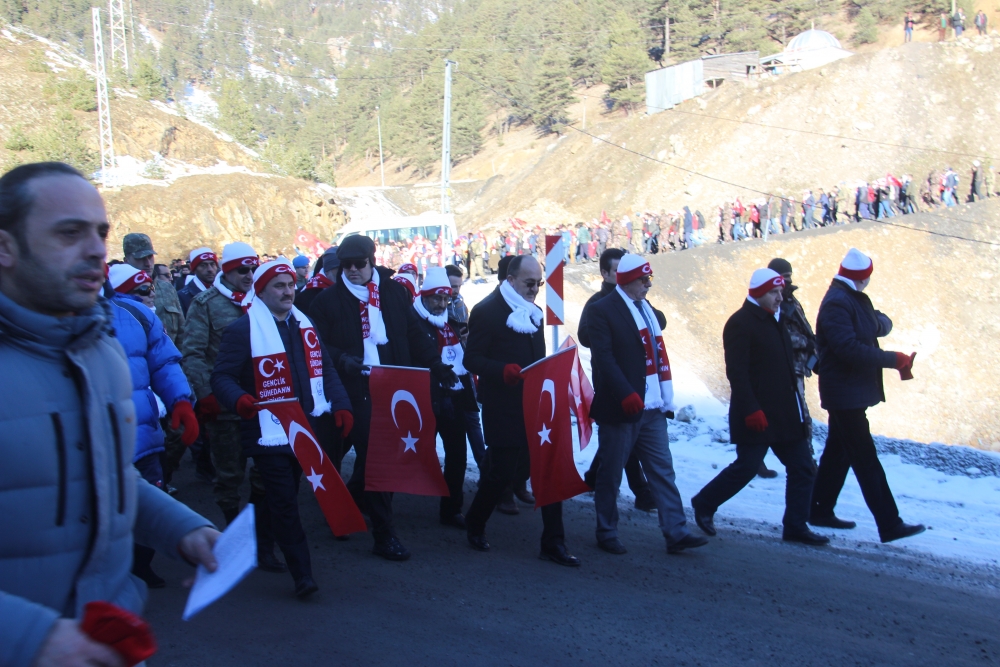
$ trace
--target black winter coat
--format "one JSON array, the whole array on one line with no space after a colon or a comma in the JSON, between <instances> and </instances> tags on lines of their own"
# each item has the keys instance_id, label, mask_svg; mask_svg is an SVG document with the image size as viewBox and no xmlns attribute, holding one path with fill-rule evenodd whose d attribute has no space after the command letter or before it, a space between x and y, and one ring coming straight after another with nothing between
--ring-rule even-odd
<instances>
[{"instance_id":1,"label":"black winter coat","mask_svg":"<svg viewBox=\"0 0 1000 667\"><path fill-rule=\"evenodd\" d=\"M758 305L745 301L741 309L731 316L724 327L723 338L727 378L731 386L731 399L729 412L730 438L734 444L770 444L800 440L806 437L806 429L800 409L791 340L787 331L773 316ZM762 409L768 422L768 428L762 433L751 431L745 424L746 417Z\"/></svg>"},{"instance_id":2,"label":"black winter coat","mask_svg":"<svg viewBox=\"0 0 1000 667\"><path fill-rule=\"evenodd\" d=\"M248 315L243 315L224 330L211 379L212 392L223 407L235 414L237 401L245 394L256 397L256 386L250 340L250 320ZM314 408L306 357L298 323L293 317L286 322L278 322L277 328L290 364L294 393L315 432L316 420L310 414ZM321 342L323 357L323 384L325 396L331 405L331 413L341 410L351 410L351 404L327 351ZM292 453L289 445L264 447L257 444L261 436L259 419L241 420L241 439L245 455L250 456L268 453Z\"/></svg>"},{"instance_id":3,"label":"black winter coat","mask_svg":"<svg viewBox=\"0 0 1000 667\"><path fill-rule=\"evenodd\" d=\"M318 295L326 289L332 289L332 286L327 288L313 288L298 290L295 297L295 306L301 311L311 318L310 310L312 303Z\"/></svg>"},{"instance_id":4,"label":"black winter coat","mask_svg":"<svg viewBox=\"0 0 1000 667\"><path fill-rule=\"evenodd\" d=\"M442 416L441 411L444 411L443 417L454 418L460 417L463 412L480 412L471 372L459 377L464 388L460 391L456 391L433 378L431 379L432 401L437 408L438 416ZM418 315L420 329L425 333L437 350L438 343L437 335L438 329L432 324ZM456 335L466 325L449 317L448 323ZM451 364L447 360L441 359L442 363Z\"/></svg>"},{"instance_id":5,"label":"black winter coat","mask_svg":"<svg viewBox=\"0 0 1000 667\"><path fill-rule=\"evenodd\" d=\"M630 310L621 297L615 293L593 305L590 315L589 334L592 352L591 359L595 392L590 414L599 424L637 423L642 415L625 415L620 402L634 392L645 401L646 379L646 357L645 348ZM665 320L662 313L654 308L654 312L658 320Z\"/></svg>"},{"instance_id":6,"label":"black winter coat","mask_svg":"<svg viewBox=\"0 0 1000 667\"><path fill-rule=\"evenodd\" d=\"M192 281L183 286L183 288L177 290L178 299L182 307L184 315L186 316L190 305L194 298L200 294L203 290L200 290L196 283L192 279Z\"/></svg>"},{"instance_id":7,"label":"black winter coat","mask_svg":"<svg viewBox=\"0 0 1000 667\"><path fill-rule=\"evenodd\" d=\"M590 337L588 329L590 317L590 308L609 294L614 293L617 285L602 282L600 291L589 298L582 310L579 322L577 339L579 344L585 347L591 348ZM654 312L661 330L665 329L666 325L665 317L662 312L654 308Z\"/></svg>"},{"instance_id":8,"label":"black winter coat","mask_svg":"<svg viewBox=\"0 0 1000 667\"><path fill-rule=\"evenodd\" d=\"M329 352L353 403L369 400L368 378L362 375L351 376L344 372L344 355L352 355L361 360L365 356L359 300L345 287L342 276L333 287L323 290L313 301L307 313ZM377 266L380 276L380 306L388 340L387 344L378 347L381 365L388 365L429 368L439 360L436 348L419 326L420 319L413 308L410 293L403 285L390 279L393 271Z\"/></svg>"},{"instance_id":9,"label":"black winter coat","mask_svg":"<svg viewBox=\"0 0 1000 667\"><path fill-rule=\"evenodd\" d=\"M482 421L486 445L502 447L527 447L522 401L523 381L511 387L503 382L503 369L508 364L516 364L524 368L546 356L543 325L533 334L520 334L507 327L506 321L512 310L498 292L490 295L472 309L469 321L469 334L464 363L466 368L479 376L479 398L482 404Z\"/></svg>"},{"instance_id":10,"label":"black winter coat","mask_svg":"<svg viewBox=\"0 0 1000 667\"><path fill-rule=\"evenodd\" d=\"M895 353L880 349L877 339L891 333L892 323L887 316L874 308L868 296L851 288L840 280L834 279L820 306L816 328L817 350L819 360L816 370L819 376L819 390L822 407L827 410L857 409L871 407L885 400L882 369L896 367Z\"/></svg>"}]
</instances>

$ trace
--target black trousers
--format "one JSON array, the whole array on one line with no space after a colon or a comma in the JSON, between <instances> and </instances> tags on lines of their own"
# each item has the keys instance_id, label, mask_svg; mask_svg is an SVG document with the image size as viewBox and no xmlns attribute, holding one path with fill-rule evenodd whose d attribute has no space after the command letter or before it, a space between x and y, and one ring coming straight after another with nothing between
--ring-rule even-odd
<instances>
[{"instance_id":1,"label":"black trousers","mask_svg":"<svg viewBox=\"0 0 1000 667\"><path fill-rule=\"evenodd\" d=\"M821 457L812 499L812 517L826 518L834 515L834 509L849 469L853 469L868 507L874 517L880 533L893 529L901 522L897 507L876 451L865 409L829 410L829 433L824 451Z\"/></svg>"},{"instance_id":2,"label":"black trousers","mask_svg":"<svg viewBox=\"0 0 1000 667\"><path fill-rule=\"evenodd\" d=\"M378 543L396 535L393 523L392 494L388 492L373 492L365 491L365 472L372 414L370 397L366 396L364 401L352 402L353 406L354 424L351 432L345 440L342 457L353 445L356 456L353 472L346 485L360 510L367 513L371 520L373 537Z\"/></svg>"},{"instance_id":3,"label":"black trousers","mask_svg":"<svg viewBox=\"0 0 1000 667\"><path fill-rule=\"evenodd\" d=\"M301 524L298 501L299 486L302 470L294 455L287 453L253 455L254 464L257 468L264 486L266 500L270 510L272 527L276 540L281 547L299 545L307 539Z\"/></svg>"},{"instance_id":4,"label":"black trousers","mask_svg":"<svg viewBox=\"0 0 1000 667\"><path fill-rule=\"evenodd\" d=\"M478 489L466 516L466 523L469 534L478 535L485 533L485 526L506 488L519 479L527 476L530 469L529 449L525 445L520 447L488 447ZM564 543L564 532L561 503L555 503L541 507L543 526L541 545L544 550Z\"/></svg>"},{"instance_id":5,"label":"black trousers","mask_svg":"<svg viewBox=\"0 0 1000 667\"><path fill-rule=\"evenodd\" d=\"M446 410L442 409L442 415L437 418L437 431L442 440L445 453L444 477L449 490L450 496L441 498L440 505L440 517L449 517L462 513L464 505L464 498L463 489L467 464L466 427L466 412L452 410L450 414L443 414Z\"/></svg>"},{"instance_id":6,"label":"black trousers","mask_svg":"<svg viewBox=\"0 0 1000 667\"><path fill-rule=\"evenodd\" d=\"M782 524L787 533L801 533L808 529L807 522L809 516L811 496L815 477L815 467L807 439L765 445L736 445L737 459L714 478L692 499L692 505L709 512L714 512L753 480L770 447L786 469L785 511Z\"/></svg>"}]
</instances>

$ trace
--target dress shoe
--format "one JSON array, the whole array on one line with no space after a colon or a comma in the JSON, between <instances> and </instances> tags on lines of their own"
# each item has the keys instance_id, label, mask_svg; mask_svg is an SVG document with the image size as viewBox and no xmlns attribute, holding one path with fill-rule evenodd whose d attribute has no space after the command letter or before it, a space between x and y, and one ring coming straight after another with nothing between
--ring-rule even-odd
<instances>
[{"instance_id":1,"label":"dress shoe","mask_svg":"<svg viewBox=\"0 0 1000 667\"><path fill-rule=\"evenodd\" d=\"M504 500L497 504L496 509L500 513L508 515L519 515L519 509L512 498L508 500Z\"/></svg>"},{"instance_id":2,"label":"dress shoe","mask_svg":"<svg viewBox=\"0 0 1000 667\"><path fill-rule=\"evenodd\" d=\"M311 576L307 575L295 582L295 595L300 599L304 599L318 591L318 586Z\"/></svg>"},{"instance_id":3,"label":"dress shoe","mask_svg":"<svg viewBox=\"0 0 1000 667\"><path fill-rule=\"evenodd\" d=\"M687 549L697 548L708 544L708 540L703 537L689 534L680 540L672 544L668 544L667 549L668 554L678 554Z\"/></svg>"},{"instance_id":4,"label":"dress shoe","mask_svg":"<svg viewBox=\"0 0 1000 667\"><path fill-rule=\"evenodd\" d=\"M700 508L692 503L692 508L694 511L694 517L697 525L704 533L710 536L715 536L717 533L714 523L714 512L709 512Z\"/></svg>"},{"instance_id":5,"label":"dress shoe","mask_svg":"<svg viewBox=\"0 0 1000 667\"><path fill-rule=\"evenodd\" d=\"M471 547L477 551L486 552L490 551L490 545L486 538L485 534L475 535L471 533L467 533L467 538Z\"/></svg>"},{"instance_id":6,"label":"dress shoe","mask_svg":"<svg viewBox=\"0 0 1000 667\"><path fill-rule=\"evenodd\" d=\"M611 554L620 555L627 553L627 550L620 540L616 537L605 540L598 541L598 546L603 550Z\"/></svg>"},{"instance_id":7,"label":"dress shoe","mask_svg":"<svg viewBox=\"0 0 1000 667\"><path fill-rule=\"evenodd\" d=\"M569 554L564 544L560 544L553 547L543 548L538 557L543 560L548 560L564 566L577 567L581 566L581 561L577 558Z\"/></svg>"},{"instance_id":8,"label":"dress shoe","mask_svg":"<svg viewBox=\"0 0 1000 667\"><path fill-rule=\"evenodd\" d=\"M176 497L178 493L178 489L170 484L165 484L165 489L167 493L171 496Z\"/></svg>"},{"instance_id":9,"label":"dress shoe","mask_svg":"<svg viewBox=\"0 0 1000 667\"><path fill-rule=\"evenodd\" d=\"M451 526L465 530L467 527L464 516L460 513L457 513L453 515L442 515L440 518L440 525Z\"/></svg>"},{"instance_id":10,"label":"dress shoe","mask_svg":"<svg viewBox=\"0 0 1000 667\"><path fill-rule=\"evenodd\" d=\"M782 539L789 542L796 542L813 546L823 546L829 544L830 540L827 536L818 534L807 529L802 532L783 532Z\"/></svg>"},{"instance_id":11,"label":"dress shoe","mask_svg":"<svg viewBox=\"0 0 1000 667\"><path fill-rule=\"evenodd\" d=\"M833 515L826 517L814 517L809 519L808 523L814 526L838 529L852 529L856 527L856 522L841 519Z\"/></svg>"},{"instance_id":12,"label":"dress shoe","mask_svg":"<svg viewBox=\"0 0 1000 667\"><path fill-rule=\"evenodd\" d=\"M518 500L519 500L523 503L531 506L535 506L535 499L531 492L528 491L526 486L519 488L514 490L514 494Z\"/></svg>"},{"instance_id":13,"label":"dress shoe","mask_svg":"<svg viewBox=\"0 0 1000 667\"><path fill-rule=\"evenodd\" d=\"M880 534L881 543L888 543L900 539L916 535L925 531L925 526L921 524L907 524L901 521L897 526L890 530Z\"/></svg>"},{"instance_id":14,"label":"dress shoe","mask_svg":"<svg viewBox=\"0 0 1000 667\"><path fill-rule=\"evenodd\" d=\"M287 566L276 557L273 551L263 551L258 548L257 559L257 568L263 571L274 573L282 573L288 570Z\"/></svg>"},{"instance_id":15,"label":"dress shoe","mask_svg":"<svg viewBox=\"0 0 1000 667\"><path fill-rule=\"evenodd\" d=\"M776 478L778 474L776 471L770 469L763 463L761 463L758 469L757 476L765 479L769 479Z\"/></svg>"},{"instance_id":16,"label":"dress shoe","mask_svg":"<svg viewBox=\"0 0 1000 667\"><path fill-rule=\"evenodd\" d=\"M648 512L656 511L657 509L654 498L651 492L648 492L637 495L634 505L637 510Z\"/></svg>"},{"instance_id":17,"label":"dress shoe","mask_svg":"<svg viewBox=\"0 0 1000 667\"><path fill-rule=\"evenodd\" d=\"M372 553L392 561L404 561L409 559L411 554L401 543L396 537L390 537L381 541L376 541L372 549Z\"/></svg>"}]
</instances>

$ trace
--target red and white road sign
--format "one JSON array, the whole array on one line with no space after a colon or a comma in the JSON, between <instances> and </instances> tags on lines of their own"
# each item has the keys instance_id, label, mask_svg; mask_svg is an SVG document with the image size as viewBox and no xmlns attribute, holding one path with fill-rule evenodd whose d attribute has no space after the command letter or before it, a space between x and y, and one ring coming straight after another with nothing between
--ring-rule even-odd
<instances>
[{"instance_id":1,"label":"red and white road sign","mask_svg":"<svg viewBox=\"0 0 1000 667\"><path fill-rule=\"evenodd\" d=\"M546 244L545 279L546 289L546 325L564 325L563 278L563 269L566 249L561 235L548 235L545 238Z\"/></svg>"}]
</instances>

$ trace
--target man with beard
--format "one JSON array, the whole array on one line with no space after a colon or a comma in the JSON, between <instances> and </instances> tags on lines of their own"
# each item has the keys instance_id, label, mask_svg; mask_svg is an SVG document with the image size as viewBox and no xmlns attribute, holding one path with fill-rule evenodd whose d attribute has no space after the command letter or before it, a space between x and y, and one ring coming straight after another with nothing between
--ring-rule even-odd
<instances>
[{"instance_id":1,"label":"man with beard","mask_svg":"<svg viewBox=\"0 0 1000 667\"><path fill-rule=\"evenodd\" d=\"M467 459L466 434L468 413L478 413L478 405L472 377L463 365L464 347L459 336L465 325L447 315L454 291L445 268L431 267L427 270L420 294L414 302L414 308L420 318L421 328L435 344L442 362L451 366L458 379L457 383L451 385L435 382L434 392L437 396L438 410L436 414L437 432L441 437L445 453L444 477L450 493L450 497L442 497L440 505L440 524L465 529L466 525L462 512L464 504L463 489Z\"/></svg>"},{"instance_id":2,"label":"man with beard","mask_svg":"<svg viewBox=\"0 0 1000 667\"><path fill-rule=\"evenodd\" d=\"M465 367L478 375L487 448L483 472L476 495L466 516L468 542L478 551L490 551L490 545L485 536L485 525L505 490L520 478L526 478L530 463L522 402L523 386L521 369L545 357L545 344L541 309L533 303L543 282L541 267L531 255L516 256L510 263L506 279L499 287L499 292L473 307L469 323L469 341L465 356ZM581 561L568 553L565 545L561 502L541 507L543 525L540 558L568 566L579 566Z\"/></svg>"},{"instance_id":3,"label":"man with beard","mask_svg":"<svg viewBox=\"0 0 1000 667\"><path fill-rule=\"evenodd\" d=\"M329 358L307 317L293 305L296 291L296 272L291 263L282 258L257 267L251 289L246 298L247 313L225 328L211 379L211 386L221 405L238 414L243 419L240 429L244 455L253 458L264 484L274 532L294 582L296 596L303 599L317 591L318 587L312 576L310 552L300 520L297 495L302 472L283 427L260 403L272 399L280 387L288 388L280 398L296 398L314 429L314 419L331 411L345 436L350 432L353 422L349 401ZM316 347L322 362L315 366Z\"/></svg>"},{"instance_id":4,"label":"man with beard","mask_svg":"<svg viewBox=\"0 0 1000 667\"><path fill-rule=\"evenodd\" d=\"M347 486L359 508L370 515L374 540L373 553L388 560L406 561L412 555L398 539L393 522L392 493L365 491L365 471L372 412L369 378L371 366L384 365L430 368L433 381L452 386L458 381L450 366L441 362L437 349L422 329L408 288L391 279L392 270L376 266L374 242L367 236L351 235L342 242L337 252L340 263L340 274L335 285L319 294L312 303L311 310L316 328L332 358L352 404L354 424L342 455L353 445L356 455L353 472Z\"/></svg>"},{"instance_id":5,"label":"man with beard","mask_svg":"<svg viewBox=\"0 0 1000 667\"><path fill-rule=\"evenodd\" d=\"M212 372L218 355L223 334L227 327L243 315L243 301L253 284L253 271L260 265L256 251L246 243L237 242L226 245L223 250L221 271L210 288L197 295L191 303L182 348L182 365L196 399L196 410L205 432L216 472L214 496L228 526L240 512L240 487L244 481L247 459L240 440L240 416L233 411L222 406L216 398L211 383ZM254 505L258 552L258 567L269 572L284 572L286 568L274 555L274 540L270 528L270 513L263 485L255 466L250 471L251 492L249 502Z\"/></svg>"},{"instance_id":6,"label":"man with beard","mask_svg":"<svg viewBox=\"0 0 1000 667\"><path fill-rule=\"evenodd\" d=\"M199 294L209 289L213 284L219 270L218 259L214 252L209 247L200 247L190 252L189 266L191 272L184 287L177 292L184 314L187 315L191 301Z\"/></svg>"},{"instance_id":7,"label":"man with beard","mask_svg":"<svg viewBox=\"0 0 1000 667\"><path fill-rule=\"evenodd\" d=\"M616 280L618 264L625 254L621 249L611 248L600 255L599 268L602 279L601 290L589 298L582 310L578 328L578 343L590 349L591 345L589 328L590 314L594 305L616 291ZM624 470L630 489L635 496L635 509L648 512L656 510L656 503L636 452L633 450L624 466ZM600 456L599 450L589 469L584 475L584 480L591 488L595 487L597 470ZM666 327L666 320L660 311L655 311L660 328Z\"/></svg>"}]
</instances>

